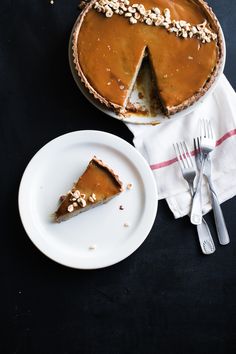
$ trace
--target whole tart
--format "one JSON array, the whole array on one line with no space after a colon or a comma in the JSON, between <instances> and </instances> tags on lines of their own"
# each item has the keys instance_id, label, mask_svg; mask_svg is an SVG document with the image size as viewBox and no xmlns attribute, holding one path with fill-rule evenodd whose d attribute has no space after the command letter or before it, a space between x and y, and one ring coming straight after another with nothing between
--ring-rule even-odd
<instances>
[{"instance_id":1,"label":"whole tart","mask_svg":"<svg viewBox=\"0 0 236 354\"><path fill-rule=\"evenodd\" d=\"M101 160L98 159L94 156L89 163L85 171L84 172L75 183L71 189L66 195L62 197L62 200L58 208L54 214L55 220L57 222L64 221L94 207L107 202L123 191L122 183L119 178L110 167Z\"/></svg>"},{"instance_id":2,"label":"whole tart","mask_svg":"<svg viewBox=\"0 0 236 354\"><path fill-rule=\"evenodd\" d=\"M128 100L144 58L148 56L156 89L156 97L165 115L171 115L188 107L198 100L211 86L218 72L223 56L223 42L219 24L210 7L202 0L142 0L142 3L136 3L131 0L92 0L81 13L75 25L72 42L72 48L75 67L79 77L91 94L103 104L115 110L118 114L125 115L128 111Z\"/></svg>"}]
</instances>

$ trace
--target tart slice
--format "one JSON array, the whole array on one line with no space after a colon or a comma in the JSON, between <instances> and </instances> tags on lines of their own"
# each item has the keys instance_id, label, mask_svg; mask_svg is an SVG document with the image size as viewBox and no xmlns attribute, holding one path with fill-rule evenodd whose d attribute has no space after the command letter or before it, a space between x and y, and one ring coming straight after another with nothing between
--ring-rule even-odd
<instances>
[{"instance_id":1,"label":"tart slice","mask_svg":"<svg viewBox=\"0 0 236 354\"><path fill-rule=\"evenodd\" d=\"M86 211L93 207L100 205L108 201L123 191L122 184L118 177L111 168L95 157L94 156L89 163L85 171L67 194L67 195L62 197L62 201L55 213L55 221L58 222L64 221L84 211Z\"/></svg>"}]
</instances>

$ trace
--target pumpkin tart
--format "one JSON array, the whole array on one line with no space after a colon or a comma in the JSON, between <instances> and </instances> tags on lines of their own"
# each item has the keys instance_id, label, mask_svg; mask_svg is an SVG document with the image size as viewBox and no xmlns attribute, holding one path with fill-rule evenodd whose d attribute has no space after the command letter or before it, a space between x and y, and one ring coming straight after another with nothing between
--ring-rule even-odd
<instances>
[{"instance_id":1,"label":"pumpkin tart","mask_svg":"<svg viewBox=\"0 0 236 354\"><path fill-rule=\"evenodd\" d=\"M113 109L119 114L124 115L128 112L128 101L144 57L148 56L156 88L156 98L161 104L163 112L168 115L178 112L189 106L199 99L211 86L218 72L222 58L223 46L222 37L219 24L210 7L202 0L140 0L143 2L138 4L131 0L91 0L81 13L76 23L73 35L72 46L74 64L79 77L91 94L103 104Z\"/></svg>"},{"instance_id":2,"label":"pumpkin tart","mask_svg":"<svg viewBox=\"0 0 236 354\"><path fill-rule=\"evenodd\" d=\"M55 221L60 222L68 219L82 212L104 203L108 201L123 191L122 183L112 169L102 161L93 156L85 171L72 188L66 195L62 197L62 201L54 215L55 215Z\"/></svg>"}]
</instances>

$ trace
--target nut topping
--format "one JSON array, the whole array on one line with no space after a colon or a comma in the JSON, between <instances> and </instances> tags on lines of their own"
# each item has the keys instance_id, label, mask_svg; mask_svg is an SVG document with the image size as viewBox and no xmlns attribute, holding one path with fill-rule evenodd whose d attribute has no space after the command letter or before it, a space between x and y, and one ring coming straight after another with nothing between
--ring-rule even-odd
<instances>
[{"instance_id":1,"label":"nut topping","mask_svg":"<svg viewBox=\"0 0 236 354\"><path fill-rule=\"evenodd\" d=\"M73 212L74 210L74 208L72 204L70 204L67 209L69 213Z\"/></svg>"},{"instance_id":2,"label":"nut topping","mask_svg":"<svg viewBox=\"0 0 236 354\"><path fill-rule=\"evenodd\" d=\"M80 191L79 190L75 190L73 194L73 197L77 199L80 197Z\"/></svg>"},{"instance_id":3,"label":"nut topping","mask_svg":"<svg viewBox=\"0 0 236 354\"><path fill-rule=\"evenodd\" d=\"M128 12L133 13L137 12L136 11L136 9L130 6L128 8Z\"/></svg>"},{"instance_id":4,"label":"nut topping","mask_svg":"<svg viewBox=\"0 0 236 354\"><path fill-rule=\"evenodd\" d=\"M152 10L156 15L160 15L161 13L160 9L156 7L154 8L152 8Z\"/></svg>"},{"instance_id":5,"label":"nut topping","mask_svg":"<svg viewBox=\"0 0 236 354\"><path fill-rule=\"evenodd\" d=\"M91 193L93 194L91 195L94 200L96 201L96 197L95 193Z\"/></svg>"},{"instance_id":6,"label":"nut topping","mask_svg":"<svg viewBox=\"0 0 236 354\"><path fill-rule=\"evenodd\" d=\"M105 14L107 18L109 18L113 16L113 12L111 11L107 11Z\"/></svg>"},{"instance_id":7,"label":"nut topping","mask_svg":"<svg viewBox=\"0 0 236 354\"><path fill-rule=\"evenodd\" d=\"M83 209L85 207L87 203L86 202L83 198L79 198L77 201L77 202Z\"/></svg>"},{"instance_id":8,"label":"nut topping","mask_svg":"<svg viewBox=\"0 0 236 354\"><path fill-rule=\"evenodd\" d=\"M145 21L146 24L148 25L152 25L153 23L152 19L151 18L147 18Z\"/></svg>"},{"instance_id":9,"label":"nut topping","mask_svg":"<svg viewBox=\"0 0 236 354\"><path fill-rule=\"evenodd\" d=\"M136 24L137 22L137 21L134 17L130 17L130 23L132 24Z\"/></svg>"},{"instance_id":10,"label":"nut topping","mask_svg":"<svg viewBox=\"0 0 236 354\"><path fill-rule=\"evenodd\" d=\"M162 12L158 7L154 7L150 10L145 9L144 5L136 3L131 6L129 0L97 0L92 7L99 12L104 13L107 18L112 17L114 13L124 17L129 18L130 24L144 23L149 26L153 25L158 27L160 26L166 29L170 33L174 33L178 37L185 39L195 37L203 43L209 43L212 41L217 39L217 34L213 33L209 25L206 20L202 23L196 25L192 25L184 20L171 20L171 14L170 9L166 8Z\"/></svg>"},{"instance_id":11,"label":"nut topping","mask_svg":"<svg viewBox=\"0 0 236 354\"><path fill-rule=\"evenodd\" d=\"M91 203L94 203L96 201L96 197L95 193L92 193L90 197L88 198Z\"/></svg>"}]
</instances>

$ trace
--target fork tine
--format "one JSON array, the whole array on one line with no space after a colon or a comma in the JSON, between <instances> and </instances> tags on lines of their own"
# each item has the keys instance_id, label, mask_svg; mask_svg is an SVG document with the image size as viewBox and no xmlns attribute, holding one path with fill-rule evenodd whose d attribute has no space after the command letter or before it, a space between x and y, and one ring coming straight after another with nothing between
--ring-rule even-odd
<instances>
[{"instance_id":1,"label":"fork tine","mask_svg":"<svg viewBox=\"0 0 236 354\"><path fill-rule=\"evenodd\" d=\"M200 139L201 138L197 137L197 149L199 154L201 150L201 146Z\"/></svg>"},{"instance_id":2,"label":"fork tine","mask_svg":"<svg viewBox=\"0 0 236 354\"><path fill-rule=\"evenodd\" d=\"M177 143L174 145L177 158L180 164L181 168L184 168L183 162L181 154L178 143Z\"/></svg>"},{"instance_id":3,"label":"fork tine","mask_svg":"<svg viewBox=\"0 0 236 354\"><path fill-rule=\"evenodd\" d=\"M195 138L194 139L194 143L195 157L199 152L199 137Z\"/></svg>"},{"instance_id":4,"label":"fork tine","mask_svg":"<svg viewBox=\"0 0 236 354\"><path fill-rule=\"evenodd\" d=\"M177 151L176 145L177 144L173 143L173 147L178 161L179 161L179 157Z\"/></svg>"},{"instance_id":5,"label":"fork tine","mask_svg":"<svg viewBox=\"0 0 236 354\"><path fill-rule=\"evenodd\" d=\"M192 156L188 146L186 142L184 141L183 143L185 147L185 149L187 153L187 157L190 163L190 167L194 167L193 157Z\"/></svg>"},{"instance_id":6,"label":"fork tine","mask_svg":"<svg viewBox=\"0 0 236 354\"><path fill-rule=\"evenodd\" d=\"M194 138L194 147L195 155L197 152L197 140L198 139Z\"/></svg>"},{"instance_id":7,"label":"fork tine","mask_svg":"<svg viewBox=\"0 0 236 354\"><path fill-rule=\"evenodd\" d=\"M180 144L178 143L176 143L177 151L177 155L179 156L179 160L181 165L182 170L183 170L187 167L186 166L185 160L180 148Z\"/></svg>"},{"instance_id":8,"label":"fork tine","mask_svg":"<svg viewBox=\"0 0 236 354\"><path fill-rule=\"evenodd\" d=\"M181 153L182 160L185 168L188 168L189 167L186 155L183 147L182 142L180 142L179 145L179 149Z\"/></svg>"},{"instance_id":9,"label":"fork tine","mask_svg":"<svg viewBox=\"0 0 236 354\"><path fill-rule=\"evenodd\" d=\"M191 167L191 162L188 155L187 147L185 141L184 141L181 143L182 151L184 151L185 159L188 166L189 167Z\"/></svg>"},{"instance_id":10,"label":"fork tine","mask_svg":"<svg viewBox=\"0 0 236 354\"><path fill-rule=\"evenodd\" d=\"M177 159L182 169L182 162L179 156L179 154L177 150L177 143L174 143L173 145L173 149L174 148Z\"/></svg>"},{"instance_id":11,"label":"fork tine","mask_svg":"<svg viewBox=\"0 0 236 354\"><path fill-rule=\"evenodd\" d=\"M200 161L202 162L202 158L201 147L201 138L197 137L197 141L196 139L197 145L197 154Z\"/></svg>"},{"instance_id":12,"label":"fork tine","mask_svg":"<svg viewBox=\"0 0 236 354\"><path fill-rule=\"evenodd\" d=\"M183 142L180 142L179 145L181 149L182 154L185 164L185 165L187 168L190 167L188 159L185 148Z\"/></svg>"},{"instance_id":13,"label":"fork tine","mask_svg":"<svg viewBox=\"0 0 236 354\"><path fill-rule=\"evenodd\" d=\"M180 157L181 155L179 148L178 143L174 144L173 145L177 159L179 163L181 169L183 172L184 167L182 161Z\"/></svg>"},{"instance_id":14,"label":"fork tine","mask_svg":"<svg viewBox=\"0 0 236 354\"><path fill-rule=\"evenodd\" d=\"M198 138L194 138L194 145L195 157L199 152L199 138L197 137Z\"/></svg>"}]
</instances>

